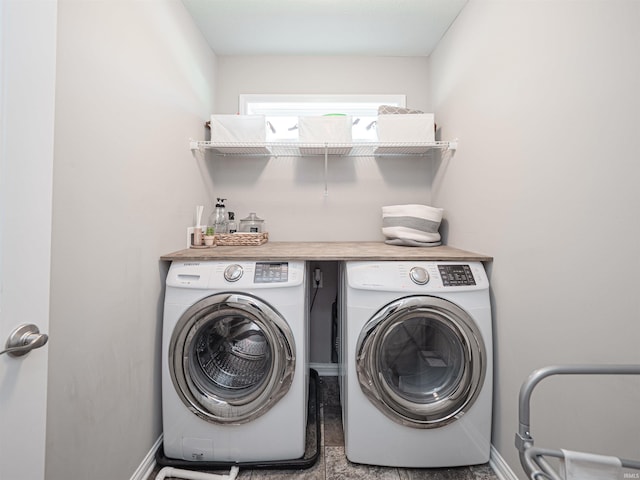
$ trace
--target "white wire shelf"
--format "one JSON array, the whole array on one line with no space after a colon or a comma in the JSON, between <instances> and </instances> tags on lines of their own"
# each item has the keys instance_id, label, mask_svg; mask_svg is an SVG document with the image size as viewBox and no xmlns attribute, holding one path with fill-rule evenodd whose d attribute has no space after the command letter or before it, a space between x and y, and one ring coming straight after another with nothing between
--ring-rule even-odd
<instances>
[{"instance_id":1,"label":"white wire shelf","mask_svg":"<svg viewBox=\"0 0 640 480\"><path fill-rule=\"evenodd\" d=\"M206 141L198 141L190 140L190 150L210 150L217 155L226 156L259 156L282 157L331 156L361 157L382 156L388 157L393 156L427 156L436 150L448 150L455 151L457 147L457 141L438 141L432 142L398 143L361 142L349 143L311 143L289 142L239 143L226 143Z\"/></svg>"}]
</instances>

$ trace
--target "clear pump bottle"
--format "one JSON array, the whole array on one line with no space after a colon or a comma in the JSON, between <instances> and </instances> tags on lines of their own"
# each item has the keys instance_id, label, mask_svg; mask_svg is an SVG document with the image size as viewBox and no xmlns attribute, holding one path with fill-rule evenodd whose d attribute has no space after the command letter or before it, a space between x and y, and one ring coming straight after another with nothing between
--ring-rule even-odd
<instances>
[{"instance_id":1,"label":"clear pump bottle","mask_svg":"<svg viewBox=\"0 0 640 480\"><path fill-rule=\"evenodd\" d=\"M227 200L223 198L217 198L217 202L215 206L215 209L210 218L210 223L214 228L216 234L227 233L228 225L226 212L226 208L224 202Z\"/></svg>"}]
</instances>

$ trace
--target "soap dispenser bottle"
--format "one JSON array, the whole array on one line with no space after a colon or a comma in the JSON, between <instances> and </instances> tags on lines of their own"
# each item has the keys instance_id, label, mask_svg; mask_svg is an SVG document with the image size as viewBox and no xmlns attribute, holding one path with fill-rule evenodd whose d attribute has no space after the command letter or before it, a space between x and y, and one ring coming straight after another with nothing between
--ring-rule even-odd
<instances>
[{"instance_id":1,"label":"soap dispenser bottle","mask_svg":"<svg viewBox=\"0 0 640 480\"><path fill-rule=\"evenodd\" d=\"M229 218L228 225L228 233L236 233L238 230L238 224L236 220L235 219L235 213L233 212L228 212L228 220Z\"/></svg>"},{"instance_id":2,"label":"soap dispenser bottle","mask_svg":"<svg viewBox=\"0 0 640 480\"><path fill-rule=\"evenodd\" d=\"M217 198L217 202L215 206L215 209L211 217L211 221L210 222L213 226L216 234L227 233L227 221L226 208L224 202L227 200L223 198Z\"/></svg>"}]
</instances>

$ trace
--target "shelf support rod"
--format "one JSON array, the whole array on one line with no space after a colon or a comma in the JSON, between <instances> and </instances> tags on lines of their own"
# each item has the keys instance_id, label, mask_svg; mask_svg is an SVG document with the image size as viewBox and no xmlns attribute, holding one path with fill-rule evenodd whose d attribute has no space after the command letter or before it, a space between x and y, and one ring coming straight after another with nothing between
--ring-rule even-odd
<instances>
[{"instance_id":1,"label":"shelf support rod","mask_svg":"<svg viewBox=\"0 0 640 480\"><path fill-rule=\"evenodd\" d=\"M328 198L328 178L327 180L328 174L328 145L329 144L325 143L324 165L324 196Z\"/></svg>"}]
</instances>

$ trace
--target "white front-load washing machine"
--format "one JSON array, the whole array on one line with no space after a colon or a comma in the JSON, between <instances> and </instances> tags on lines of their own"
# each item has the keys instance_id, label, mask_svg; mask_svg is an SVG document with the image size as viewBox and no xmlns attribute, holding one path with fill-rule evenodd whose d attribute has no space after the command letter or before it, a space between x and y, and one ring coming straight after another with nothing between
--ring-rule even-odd
<instances>
[{"instance_id":1,"label":"white front-load washing machine","mask_svg":"<svg viewBox=\"0 0 640 480\"><path fill-rule=\"evenodd\" d=\"M304 262L220 261L172 262L167 276L164 308L162 358L162 405L164 454L167 458L199 462L247 462L298 459L305 454L308 384L308 328L306 271Z\"/></svg>"},{"instance_id":2,"label":"white front-load washing machine","mask_svg":"<svg viewBox=\"0 0 640 480\"><path fill-rule=\"evenodd\" d=\"M387 261L383 262L346 262L341 265L340 384L346 456L351 462L375 465L423 468L448 467L486 463L489 459L492 409L492 327L488 279L481 262L462 262Z\"/></svg>"}]
</instances>

